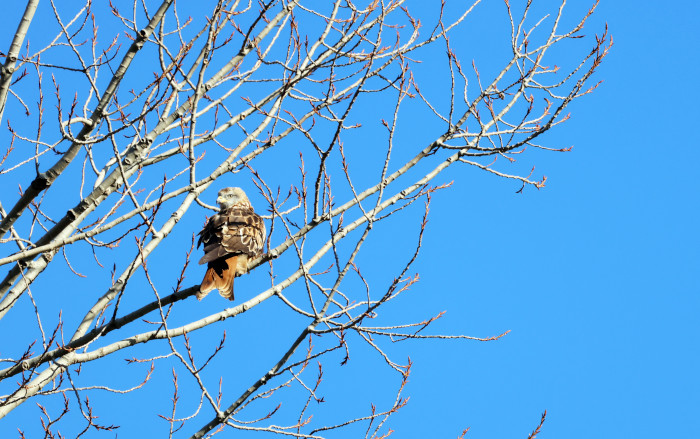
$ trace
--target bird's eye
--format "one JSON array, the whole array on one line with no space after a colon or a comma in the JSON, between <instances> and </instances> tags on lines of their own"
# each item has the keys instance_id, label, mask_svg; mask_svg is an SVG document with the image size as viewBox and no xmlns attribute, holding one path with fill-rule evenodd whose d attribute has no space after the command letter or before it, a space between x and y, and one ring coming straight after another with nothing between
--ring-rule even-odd
<instances>
[{"instance_id":1,"label":"bird's eye","mask_svg":"<svg viewBox=\"0 0 700 439\"><path fill-rule=\"evenodd\" d=\"M232 198L233 196L233 194L227 194L227 198Z\"/></svg>"}]
</instances>

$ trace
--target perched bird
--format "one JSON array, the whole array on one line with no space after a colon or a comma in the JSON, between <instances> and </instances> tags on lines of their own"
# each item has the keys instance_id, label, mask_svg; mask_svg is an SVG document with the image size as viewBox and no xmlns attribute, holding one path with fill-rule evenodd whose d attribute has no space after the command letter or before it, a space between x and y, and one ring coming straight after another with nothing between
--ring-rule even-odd
<instances>
[{"instance_id":1,"label":"perched bird","mask_svg":"<svg viewBox=\"0 0 700 439\"><path fill-rule=\"evenodd\" d=\"M199 234L198 246L204 244L204 256L200 259L199 264L208 263L208 268L196 297L200 300L214 289L218 289L220 295L230 300L234 299L233 283L235 277L246 273L249 259L253 259L262 254L266 235L265 225L261 217L255 213L251 204L243 190L237 187L231 187L219 190L217 201L220 211L209 219L205 226Z\"/></svg>"}]
</instances>

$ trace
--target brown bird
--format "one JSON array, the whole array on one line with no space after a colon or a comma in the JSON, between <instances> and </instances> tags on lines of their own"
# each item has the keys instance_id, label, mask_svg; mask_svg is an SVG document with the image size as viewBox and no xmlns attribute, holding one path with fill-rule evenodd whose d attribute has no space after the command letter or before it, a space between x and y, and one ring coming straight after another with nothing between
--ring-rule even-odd
<instances>
[{"instance_id":1,"label":"brown bird","mask_svg":"<svg viewBox=\"0 0 700 439\"><path fill-rule=\"evenodd\" d=\"M217 202L220 208L220 212L212 216L199 234L198 246L203 243L205 255L200 259L199 264L208 263L208 268L196 297L200 300L214 289L218 289L220 295L230 300L234 300L234 293L233 288L234 278L247 272L249 259L254 259L262 253L266 235L265 225L261 217L255 213L251 204L243 190L237 187L221 189L218 194Z\"/></svg>"}]
</instances>

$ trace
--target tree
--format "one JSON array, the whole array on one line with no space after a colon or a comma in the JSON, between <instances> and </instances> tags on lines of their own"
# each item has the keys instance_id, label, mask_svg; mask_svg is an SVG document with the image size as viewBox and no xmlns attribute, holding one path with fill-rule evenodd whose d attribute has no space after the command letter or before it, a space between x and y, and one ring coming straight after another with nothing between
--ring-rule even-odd
<instances>
[{"instance_id":1,"label":"tree","mask_svg":"<svg viewBox=\"0 0 700 439\"><path fill-rule=\"evenodd\" d=\"M0 415L9 419L36 399L35 423L19 427L75 436L126 426L135 412L146 412L171 434L203 437L227 428L302 437L324 437L358 431L372 438L390 434L386 420L407 402L402 392L412 365L390 355L393 341L423 339L494 340L502 336L431 335L427 329L440 315L412 322L383 317L382 310L419 280L412 267L420 252L432 194L450 186L437 178L445 169L479 170L517 181L519 191L546 183L515 159L527 149L565 151L540 144L540 136L567 119L566 106L596 87L588 82L612 43L606 32L589 42L576 63L560 70L547 55L578 38L595 5L570 26L563 26L565 1L549 16L537 16L530 3L512 8L506 0L499 19L510 27L509 50L490 72L460 63L460 36L480 1L456 13L452 4L414 6L407 1L329 2L223 0L183 4L172 1L133 3L128 12L122 4L38 7L37 0L29 0L5 59L0 86L0 106L6 127L1 175L6 189L19 184L19 197L7 190L2 193L0 235L3 241L0 316L14 336L4 342ZM251 274L238 281L235 304L210 296L198 304L193 298L204 270L196 265L195 234L216 208L211 205L218 188L242 185L267 223L266 253L249 264ZM325 372L353 362L353 351L370 348L397 380L375 390L385 396L365 396L363 385L355 390L365 403L380 399L370 410L331 413L319 392ZM393 243L390 255L363 251L390 228L400 228L403 238ZM169 373L171 394L149 391L157 374ZM125 416L100 409L116 401L131 401ZM231 318L254 314L231 330ZM426 19L408 10L417 7Z\"/></svg>"}]
</instances>

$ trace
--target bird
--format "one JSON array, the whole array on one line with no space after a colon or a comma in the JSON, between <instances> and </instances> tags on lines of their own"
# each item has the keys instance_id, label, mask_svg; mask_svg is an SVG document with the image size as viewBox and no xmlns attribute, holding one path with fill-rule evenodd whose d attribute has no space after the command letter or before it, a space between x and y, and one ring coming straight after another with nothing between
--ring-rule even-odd
<instances>
[{"instance_id":1,"label":"bird","mask_svg":"<svg viewBox=\"0 0 700 439\"><path fill-rule=\"evenodd\" d=\"M244 191L238 187L222 188L218 193L217 201L220 211L209 219L203 229L199 232L198 247L203 244L204 255L199 261L199 265L207 263L208 267L196 296L199 301L212 290L216 288L221 296L230 300L234 300L233 286L235 277L244 274L248 271L248 261L263 254L263 247L266 237L266 228L263 220L254 210Z\"/></svg>"}]
</instances>

